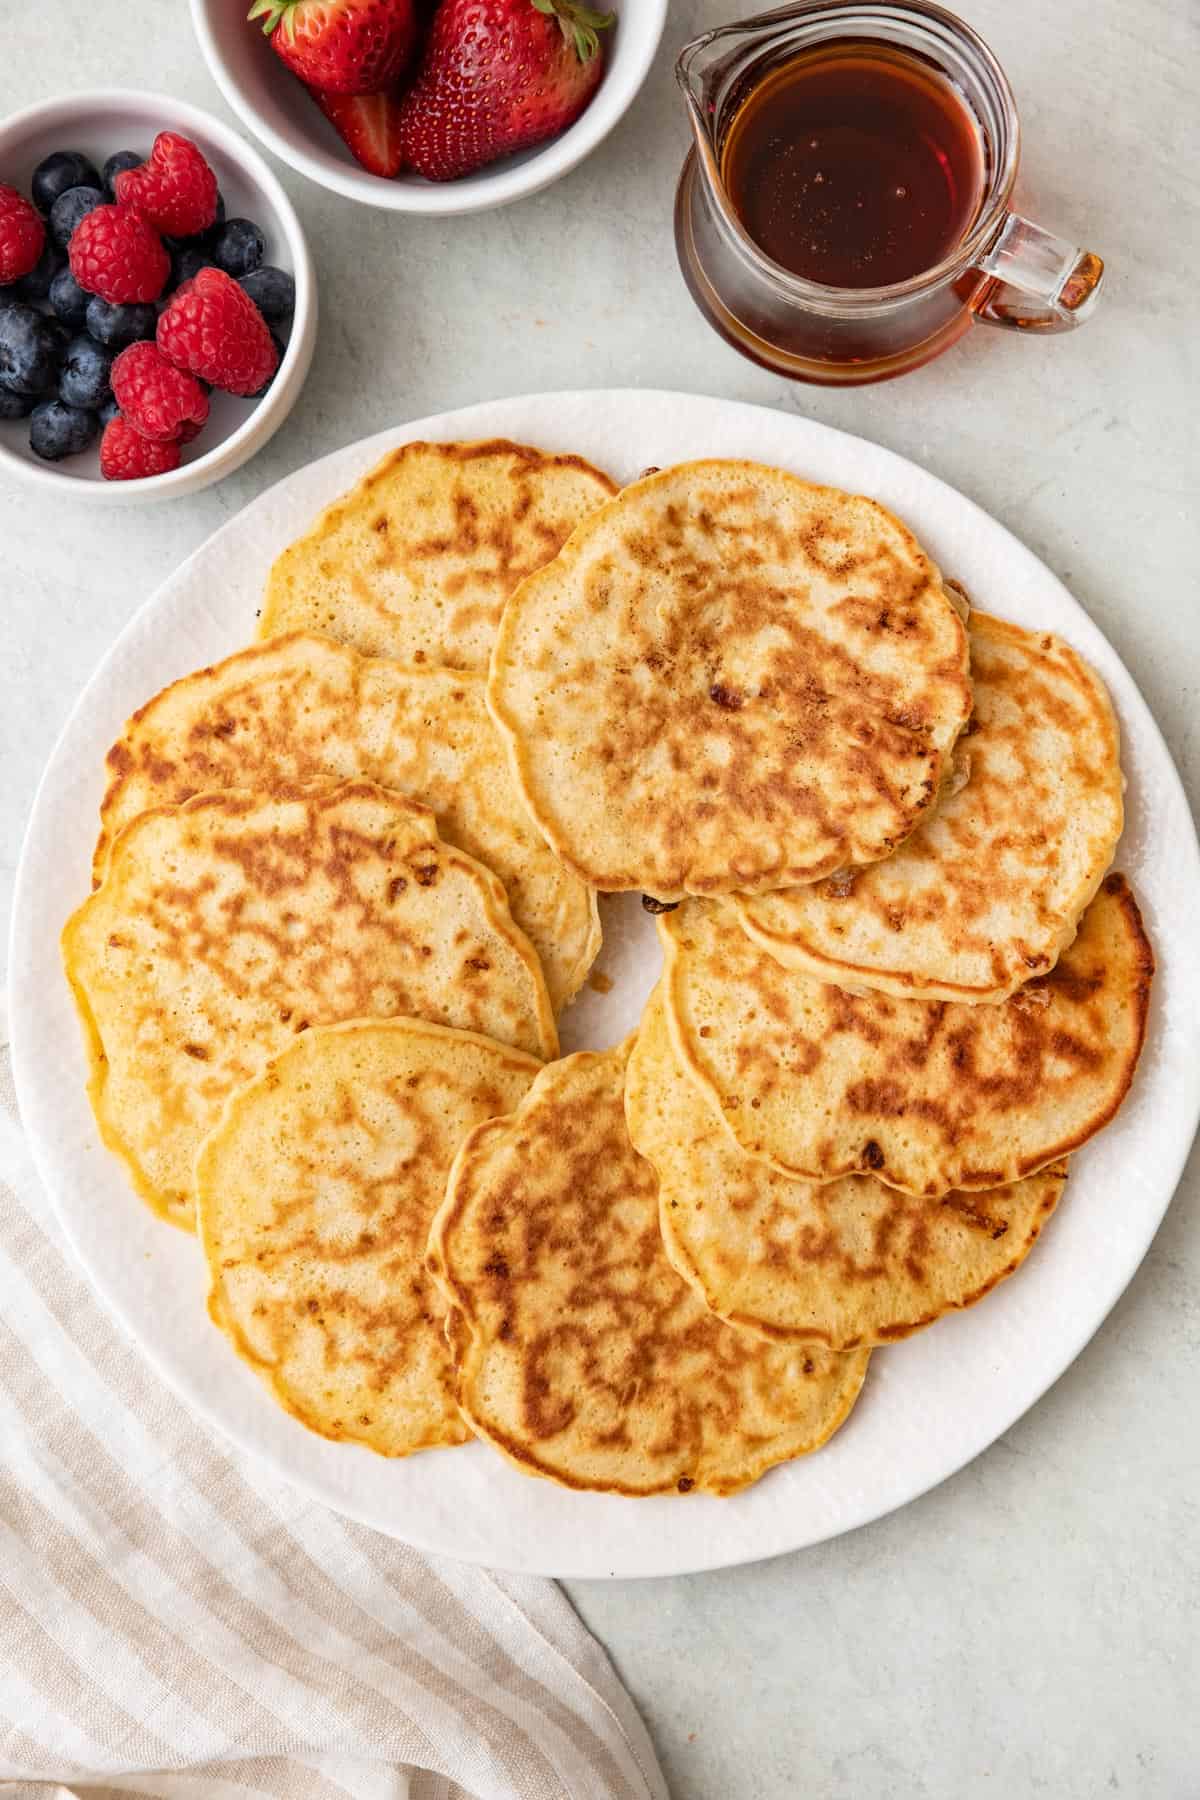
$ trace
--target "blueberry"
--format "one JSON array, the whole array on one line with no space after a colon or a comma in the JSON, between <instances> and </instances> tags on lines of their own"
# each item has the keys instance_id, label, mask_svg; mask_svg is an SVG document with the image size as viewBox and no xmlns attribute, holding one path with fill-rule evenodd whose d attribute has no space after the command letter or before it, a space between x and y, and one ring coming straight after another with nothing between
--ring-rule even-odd
<instances>
[{"instance_id":1,"label":"blueberry","mask_svg":"<svg viewBox=\"0 0 1200 1800\"><path fill-rule=\"evenodd\" d=\"M120 407L114 396L110 393L97 410L97 415L102 432L111 421L120 414Z\"/></svg>"},{"instance_id":2,"label":"blueberry","mask_svg":"<svg viewBox=\"0 0 1200 1800\"><path fill-rule=\"evenodd\" d=\"M47 392L56 385L58 370L66 340L65 334L57 321L46 318L29 305L18 301L4 301L0 306L0 387L16 393L36 395Z\"/></svg>"},{"instance_id":3,"label":"blueberry","mask_svg":"<svg viewBox=\"0 0 1200 1800\"><path fill-rule=\"evenodd\" d=\"M46 300L53 280L64 261L63 254L48 238L39 260L33 269L12 286L14 296L33 303L38 303Z\"/></svg>"},{"instance_id":4,"label":"blueberry","mask_svg":"<svg viewBox=\"0 0 1200 1800\"><path fill-rule=\"evenodd\" d=\"M118 174L141 166L145 159L135 151L124 150L116 153L108 158L104 165L102 173L102 184L108 197L115 200L115 179Z\"/></svg>"},{"instance_id":5,"label":"blueberry","mask_svg":"<svg viewBox=\"0 0 1200 1800\"><path fill-rule=\"evenodd\" d=\"M42 403L33 410L30 427L30 444L35 453L44 460L55 461L80 453L94 441L100 427L95 412L72 407L55 398Z\"/></svg>"},{"instance_id":6,"label":"blueberry","mask_svg":"<svg viewBox=\"0 0 1200 1800\"><path fill-rule=\"evenodd\" d=\"M239 278L260 267L265 250L265 242L262 232L252 221L241 218L227 220L222 227L214 232L210 242L212 258L216 265L234 278Z\"/></svg>"},{"instance_id":7,"label":"blueberry","mask_svg":"<svg viewBox=\"0 0 1200 1800\"><path fill-rule=\"evenodd\" d=\"M250 398L257 401L262 398L268 393L281 366L286 352L286 347L278 335L273 330L270 334L278 356L278 361L274 372Z\"/></svg>"},{"instance_id":8,"label":"blueberry","mask_svg":"<svg viewBox=\"0 0 1200 1800\"><path fill-rule=\"evenodd\" d=\"M86 315L87 330L92 338L111 349L120 349L136 341L154 338L157 324L157 313L154 305L150 303L112 304L95 295L88 303Z\"/></svg>"},{"instance_id":9,"label":"blueberry","mask_svg":"<svg viewBox=\"0 0 1200 1800\"><path fill-rule=\"evenodd\" d=\"M69 189L55 200L50 213L50 234L53 241L62 252L66 250L72 235L83 217L99 206L106 204L106 197L100 187L79 185Z\"/></svg>"},{"instance_id":10,"label":"blueberry","mask_svg":"<svg viewBox=\"0 0 1200 1800\"><path fill-rule=\"evenodd\" d=\"M32 410L36 402L36 396L17 394L0 387L0 421L14 420L27 416Z\"/></svg>"},{"instance_id":11,"label":"blueberry","mask_svg":"<svg viewBox=\"0 0 1200 1800\"><path fill-rule=\"evenodd\" d=\"M49 214L56 200L68 190L81 186L97 188L101 187L101 179L91 161L77 151L57 151L46 157L37 167L32 177L31 190L34 203L43 214Z\"/></svg>"},{"instance_id":12,"label":"blueberry","mask_svg":"<svg viewBox=\"0 0 1200 1800\"><path fill-rule=\"evenodd\" d=\"M55 274L50 284L48 297L53 312L62 323L72 330L79 331L85 327L87 306L91 297L76 281L69 267L64 264Z\"/></svg>"},{"instance_id":13,"label":"blueberry","mask_svg":"<svg viewBox=\"0 0 1200 1800\"><path fill-rule=\"evenodd\" d=\"M59 386L59 397L69 407L90 410L96 410L110 391L110 374L113 352L97 343L87 335L79 335L71 340L62 367Z\"/></svg>"},{"instance_id":14,"label":"blueberry","mask_svg":"<svg viewBox=\"0 0 1200 1800\"><path fill-rule=\"evenodd\" d=\"M172 290L195 276L201 268L212 265L212 256L199 240L180 243L171 252L171 275L169 285Z\"/></svg>"},{"instance_id":15,"label":"blueberry","mask_svg":"<svg viewBox=\"0 0 1200 1800\"><path fill-rule=\"evenodd\" d=\"M241 277L239 284L256 305L264 318L270 323L289 318L295 309L295 283L291 274L276 267L264 265Z\"/></svg>"}]
</instances>

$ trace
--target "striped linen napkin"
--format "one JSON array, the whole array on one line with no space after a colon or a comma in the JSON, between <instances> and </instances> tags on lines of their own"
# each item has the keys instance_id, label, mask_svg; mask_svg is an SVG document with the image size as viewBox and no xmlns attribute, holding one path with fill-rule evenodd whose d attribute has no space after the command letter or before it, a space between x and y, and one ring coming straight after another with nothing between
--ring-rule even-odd
<instances>
[{"instance_id":1,"label":"striped linen napkin","mask_svg":"<svg viewBox=\"0 0 1200 1800\"><path fill-rule=\"evenodd\" d=\"M491 1573L427 1557L331 1512L212 1439L148 1368L91 1294L63 1242L20 1135L6 1054L0 1064L0 1392L0 1796L148 1795L218 1800L253 1795L328 1800L666 1800L667 1791L644 1728L608 1661L553 1582Z\"/></svg>"}]
</instances>

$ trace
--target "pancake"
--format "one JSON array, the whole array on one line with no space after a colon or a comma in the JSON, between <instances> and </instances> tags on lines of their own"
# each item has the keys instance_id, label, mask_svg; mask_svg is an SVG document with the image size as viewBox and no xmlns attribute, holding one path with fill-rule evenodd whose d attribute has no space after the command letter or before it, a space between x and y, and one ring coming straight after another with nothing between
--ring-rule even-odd
<instances>
[{"instance_id":1,"label":"pancake","mask_svg":"<svg viewBox=\"0 0 1200 1800\"><path fill-rule=\"evenodd\" d=\"M742 927L780 962L823 979L905 996L991 1002L1004 999L1031 976L1053 966L1110 865L1123 824L1118 728L1106 690L1094 672L1062 640L973 612L968 629L976 709L954 752L954 770L936 809L890 857L865 868L840 872L823 882L738 901Z\"/></svg>"},{"instance_id":2,"label":"pancake","mask_svg":"<svg viewBox=\"0 0 1200 1800\"><path fill-rule=\"evenodd\" d=\"M211 1281L210 1312L243 1358L262 1375L281 1404L312 1430L332 1439L357 1441L388 1457L468 1439L455 1400L455 1377L443 1329L445 1308L422 1261L430 1222L443 1197L446 1175L461 1141L481 1121L511 1109L526 1092L541 1064L485 1038L406 1018L315 1028L294 1041L255 1079L234 1094L196 1164L197 1220Z\"/></svg>"},{"instance_id":3,"label":"pancake","mask_svg":"<svg viewBox=\"0 0 1200 1800\"><path fill-rule=\"evenodd\" d=\"M715 1319L669 1264L661 1246L655 1172L632 1148L625 1125L622 1088L632 1039L608 1052L577 1054L545 1068L512 1118L483 1125L466 1140L456 1159L430 1239L430 1265L452 1306L452 1340L459 1363L459 1403L470 1425L524 1471L571 1487L631 1495L690 1492L728 1494L753 1482L771 1466L818 1448L846 1418L861 1387L868 1355L770 1346Z\"/></svg>"},{"instance_id":4,"label":"pancake","mask_svg":"<svg viewBox=\"0 0 1200 1800\"><path fill-rule=\"evenodd\" d=\"M368 1016L414 1015L480 1033L541 1057L556 1053L554 1022L537 958L512 920L499 880L465 854L440 843L432 813L366 782L331 788L297 788L269 794L233 789L141 815L116 838L104 883L69 920L63 935L64 963L83 1019L91 1064L90 1096L104 1140L124 1159L137 1189L158 1213L184 1226L191 1222L193 1157L233 1089L254 1078L296 1035L312 1026Z\"/></svg>"},{"instance_id":5,"label":"pancake","mask_svg":"<svg viewBox=\"0 0 1200 1800\"><path fill-rule=\"evenodd\" d=\"M102 878L112 837L128 820L158 805L179 803L198 793L233 787L272 788L280 783L363 778L433 808L443 840L485 863L504 882L513 916L540 956L556 1010L576 994L600 947L600 928L594 893L562 866L532 823L510 775L504 748L486 712L482 675L361 657L349 648L313 634L297 632L250 648L174 683L137 711L107 756L110 783L101 808L102 829L94 860L95 877Z\"/></svg>"},{"instance_id":6,"label":"pancake","mask_svg":"<svg viewBox=\"0 0 1200 1800\"><path fill-rule=\"evenodd\" d=\"M1123 876L1111 873L1083 917L1078 935L1053 970L1030 981L1006 1002L993 1006L897 999L876 993L856 995L781 967L747 938L728 903L691 902L657 921L666 951L664 998L674 1049L744 1150L785 1172L821 1182L864 1171L905 1192L933 1197L958 1189L982 1191L1034 1174L1086 1142L1112 1118L1128 1090L1145 1034L1153 959L1137 907Z\"/></svg>"},{"instance_id":7,"label":"pancake","mask_svg":"<svg viewBox=\"0 0 1200 1800\"><path fill-rule=\"evenodd\" d=\"M324 633L374 657L484 671L502 607L515 585L555 554L579 521L616 490L610 479L577 456L549 454L502 439L475 443L410 443L391 453L353 488L320 515L308 533L279 555L268 577L258 634L262 639L299 628Z\"/></svg>"},{"instance_id":8,"label":"pancake","mask_svg":"<svg viewBox=\"0 0 1200 1800\"><path fill-rule=\"evenodd\" d=\"M781 1343L818 1342L837 1350L884 1344L910 1335L950 1310L973 1305L1020 1266L1058 1202L1067 1175L1064 1162L1005 1187L926 1200L902 1194L867 1175L849 1175L821 1185L782 1174L741 1151L710 1102L679 1064L671 1043L658 991L645 1010L627 1073L626 1112L632 1141L659 1174L660 1225L667 1257L713 1312L729 1323Z\"/></svg>"},{"instance_id":9,"label":"pancake","mask_svg":"<svg viewBox=\"0 0 1200 1800\"><path fill-rule=\"evenodd\" d=\"M662 900L788 887L888 855L930 809L971 704L966 631L935 567L903 525L876 503L751 463L715 460L681 465L640 480L586 519L557 558L520 585L505 608L489 675L488 706L507 739L518 783L547 840L580 876L603 891L640 889Z\"/></svg>"}]
</instances>

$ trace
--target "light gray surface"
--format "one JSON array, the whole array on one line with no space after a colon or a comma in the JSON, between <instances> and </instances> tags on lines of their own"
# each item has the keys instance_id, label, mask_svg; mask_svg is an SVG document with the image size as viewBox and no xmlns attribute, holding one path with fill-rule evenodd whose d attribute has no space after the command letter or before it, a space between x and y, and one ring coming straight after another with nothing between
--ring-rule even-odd
<instances>
[{"instance_id":1,"label":"light gray surface","mask_svg":"<svg viewBox=\"0 0 1200 1800\"><path fill-rule=\"evenodd\" d=\"M121 624L184 554L265 485L320 453L399 420L505 392L626 383L698 389L797 409L892 446L961 488L1012 528L1064 578L1123 654L1163 727L1194 801L1200 788L1197 453L1199 315L1194 301L1197 38L1185 2L973 0L963 8L1006 63L1025 123L1024 209L1108 258L1109 289L1097 319L1076 337L1031 343L981 329L932 367L896 384L839 393L786 385L738 359L695 314L676 273L668 223L685 130L669 73L670 54L694 30L735 12L735 0L675 0L658 68L631 114L592 161L542 196L500 213L438 224L368 213L282 172L313 240L324 317L312 376L289 425L253 463L219 488L159 510L109 514L52 503L19 487L0 489L0 585L4 598L0 904L6 909L21 831L40 769L74 696ZM726 1574L644 1585L572 1584L571 1594L631 1684L680 1800L753 1800L807 1794L823 1800L1128 1795L1184 1800L1200 1794L1200 1436L1196 1398L1200 1321L1196 1158L1141 1275L1091 1347L1036 1411L972 1468L900 1515L812 1553ZM0 112L76 85L145 85L225 111L196 54L183 8L139 0L52 1L21 19L0 70Z\"/></svg>"}]
</instances>

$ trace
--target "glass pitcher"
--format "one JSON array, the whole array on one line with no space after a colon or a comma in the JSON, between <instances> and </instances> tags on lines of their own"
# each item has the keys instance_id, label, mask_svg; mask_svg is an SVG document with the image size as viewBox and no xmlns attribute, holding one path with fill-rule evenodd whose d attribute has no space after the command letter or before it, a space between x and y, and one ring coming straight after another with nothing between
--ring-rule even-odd
<instances>
[{"instance_id":1,"label":"glass pitcher","mask_svg":"<svg viewBox=\"0 0 1200 1800\"><path fill-rule=\"evenodd\" d=\"M927 0L804 0L707 33L683 48L676 67L696 139L683 168L676 197L675 228L680 266L697 305L717 330L746 356L787 377L825 384L855 384L891 378L924 364L957 340L974 320L1026 332L1060 331L1083 323L1100 298L1103 262L1009 210L1019 157L1019 122L1008 80L987 45L963 21ZM734 210L722 173L722 147L732 119L761 80L793 57L852 40L885 46L933 67L965 105L978 133L983 162L983 198L965 233L937 265L888 287L828 287L794 274L770 258L751 238Z\"/></svg>"}]
</instances>

